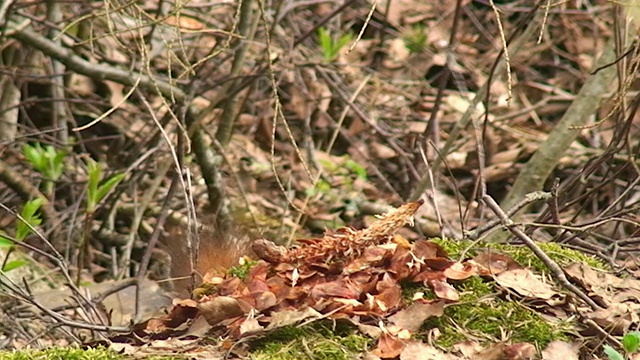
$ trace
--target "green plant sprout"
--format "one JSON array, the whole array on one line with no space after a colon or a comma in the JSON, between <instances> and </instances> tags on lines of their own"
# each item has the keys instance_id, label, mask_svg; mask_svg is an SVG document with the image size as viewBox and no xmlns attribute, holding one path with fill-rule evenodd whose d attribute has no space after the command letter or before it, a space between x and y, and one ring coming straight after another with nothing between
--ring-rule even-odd
<instances>
[{"instance_id":1,"label":"green plant sprout","mask_svg":"<svg viewBox=\"0 0 640 360\"><path fill-rule=\"evenodd\" d=\"M20 214L22 219L17 224L15 232L15 236L13 239L9 239L6 234L0 233L0 249L8 249L7 253L1 267L1 272L7 272L16 269L25 265L28 263L26 260L20 259L9 261L9 257L15 249L15 243L24 241L26 237L33 233L32 228L39 226L42 222L41 216L38 212L44 201L42 198L36 198L25 203Z\"/></svg>"},{"instance_id":2,"label":"green plant sprout","mask_svg":"<svg viewBox=\"0 0 640 360\"><path fill-rule=\"evenodd\" d=\"M40 143L36 143L33 145L25 144L22 149L24 155L27 160L35 170L42 174L45 178L43 185L44 192L48 195L52 194L55 182L62 176L64 165L64 161L67 155L66 152L58 150L52 146L47 145L43 147Z\"/></svg>"},{"instance_id":3,"label":"green plant sprout","mask_svg":"<svg viewBox=\"0 0 640 360\"><path fill-rule=\"evenodd\" d=\"M604 345L604 352L607 356L609 360L623 360L628 359L631 354L637 353L640 348L640 332L635 331L626 334L622 340L623 350L625 353L625 355L622 354L609 345Z\"/></svg>"},{"instance_id":4,"label":"green plant sprout","mask_svg":"<svg viewBox=\"0 0 640 360\"><path fill-rule=\"evenodd\" d=\"M338 161L320 160L318 162L323 168L328 176L335 177L339 177L343 179L341 190L350 189L353 185L355 179L366 181L367 179L367 173L366 168L347 156L342 156ZM314 186L306 189L306 195L311 197L320 194L327 194L334 188L330 182L324 179L319 179Z\"/></svg>"},{"instance_id":5,"label":"green plant sprout","mask_svg":"<svg viewBox=\"0 0 640 360\"><path fill-rule=\"evenodd\" d=\"M332 37L328 29L321 26L318 30L318 34L321 48L323 54L323 58L325 62L331 62L335 60L339 54L340 50L353 39L353 34L348 32L342 35L336 40Z\"/></svg>"},{"instance_id":6,"label":"green plant sprout","mask_svg":"<svg viewBox=\"0 0 640 360\"><path fill-rule=\"evenodd\" d=\"M103 181L103 164L89 158L87 161L87 170L88 180L86 193L87 197L84 224L84 228L82 234L82 238L78 247L79 252L78 261L78 268L80 269L85 265L84 263L87 258L90 251L88 238L91 231L91 225L97 206L116 185L125 177L124 173L115 174ZM77 283L80 284L81 271L78 271L77 279Z\"/></svg>"},{"instance_id":7,"label":"green plant sprout","mask_svg":"<svg viewBox=\"0 0 640 360\"><path fill-rule=\"evenodd\" d=\"M403 37L403 40L406 48L413 54L419 53L425 50L427 46L428 37L424 27L422 24L418 24L410 29Z\"/></svg>"},{"instance_id":8,"label":"green plant sprout","mask_svg":"<svg viewBox=\"0 0 640 360\"><path fill-rule=\"evenodd\" d=\"M102 182L103 174L103 165L90 158L87 162L88 178L87 201L87 205L86 212L93 214L95 211L96 207L109 192L124 178L125 174L123 173L113 175Z\"/></svg>"}]
</instances>

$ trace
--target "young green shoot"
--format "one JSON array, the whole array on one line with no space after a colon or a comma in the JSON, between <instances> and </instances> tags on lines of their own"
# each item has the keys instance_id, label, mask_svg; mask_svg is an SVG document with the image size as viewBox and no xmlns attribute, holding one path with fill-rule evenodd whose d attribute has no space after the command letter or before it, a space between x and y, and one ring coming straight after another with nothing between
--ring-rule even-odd
<instances>
[{"instance_id":1,"label":"young green shoot","mask_svg":"<svg viewBox=\"0 0 640 360\"><path fill-rule=\"evenodd\" d=\"M87 194L85 215L84 222L84 228L82 234L82 238L78 247L79 252L78 257L78 270L88 266L90 261L89 237L91 230L91 225L97 206L124 177L124 173L115 174L103 180L103 164L97 162L92 159L88 159L86 164L88 178L86 195ZM78 271L77 278L77 283L80 284L81 275L81 271Z\"/></svg>"},{"instance_id":2,"label":"young green shoot","mask_svg":"<svg viewBox=\"0 0 640 360\"><path fill-rule=\"evenodd\" d=\"M22 149L24 156L34 169L45 177L43 188L46 195L51 195L54 189L54 184L62 176L64 168L64 161L67 155L66 152L58 150L52 146L47 145L43 147L40 143L36 143L33 145L25 144Z\"/></svg>"},{"instance_id":3,"label":"young green shoot","mask_svg":"<svg viewBox=\"0 0 640 360\"><path fill-rule=\"evenodd\" d=\"M32 229L40 225L42 222L41 216L38 211L41 207L44 201L42 198L37 198L27 202L23 207L21 213L21 220L18 221L15 232L15 236L11 239L0 231L0 248L7 249L7 253L0 269L3 272L7 272L23 266L28 263L26 260L20 259L9 261L9 257L15 249L15 244L24 241L26 237L34 233Z\"/></svg>"},{"instance_id":4,"label":"young green shoot","mask_svg":"<svg viewBox=\"0 0 640 360\"><path fill-rule=\"evenodd\" d=\"M630 358L630 355L638 353L638 351L640 348L640 332L636 331L625 334L622 340L623 350L626 356L622 354L609 345L604 345L604 352L609 360L624 360Z\"/></svg>"},{"instance_id":5,"label":"young green shoot","mask_svg":"<svg viewBox=\"0 0 640 360\"><path fill-rule=\"evenodd\" d=\"M322 52L324 61L328 63L333 62L338 56L342 48L350 42L353 38L353 34L347 32L339 37L338 39L334 39L327 28L321 27L318 30L318 34L320 45Z\"/></svg>"}]
</instances>

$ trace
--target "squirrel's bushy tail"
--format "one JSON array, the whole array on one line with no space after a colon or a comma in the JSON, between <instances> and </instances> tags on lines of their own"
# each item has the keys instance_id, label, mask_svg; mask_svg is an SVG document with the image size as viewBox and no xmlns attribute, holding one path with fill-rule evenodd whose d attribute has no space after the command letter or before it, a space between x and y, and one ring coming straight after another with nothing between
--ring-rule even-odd
<instances>
[{"instance_id":1,"label":"squirrel's bushy tail","mask_svg":"<svg viewBox=\"0 0 640 360\"><path fill-rule=\"evenodd\" d=\"M238 229L233 229L229 231L220 231L214 225L216 219L205 218L199 219L201 224L198 231L199 243L197 254L197 259L194 270L196 278L195 285L199 285L202 281L203 276L208 273L217 273L222 274L231 267L237 265L242 256L252 256L251 243L251 238ZM188 297L192 290L190 252L188 248L188 233L185 226L175 225L167 225L168 236L164 242L171 259L170 272L172 280L172 288L179 296Z\"/></svg>"}]
</instances>

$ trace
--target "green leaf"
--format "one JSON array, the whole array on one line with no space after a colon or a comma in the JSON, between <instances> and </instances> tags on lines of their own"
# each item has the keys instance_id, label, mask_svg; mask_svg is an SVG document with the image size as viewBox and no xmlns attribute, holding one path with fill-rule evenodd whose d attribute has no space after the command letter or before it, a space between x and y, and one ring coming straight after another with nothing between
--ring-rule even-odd
<instances>
[{"instance_id":1,"label":"green leaf","mask_svg":"<svg viewBox=\"0 0 640 360\"><path fill-rule=\"evenodd\" d=\"M52 180L57 181L63 173L64 160L67 154L63 151L59 151L51 146L47 146L46 149L47 171L46 175Z\"/></svg>"},{"instance_id":2,"label":"green leaf","mask_svg":"<svg viewBox=\"0 0 640 360\"><path fill-rule=\"evenodd\" d=\"M3 272L8 272L15 269L27 265L29 262L25 260L14 260L6 263L2 269Z\"/></svg>"},{"instance_id":3,"label":"green leaf","mask_svg":"<svg viewBox=\"0 0 640 360\"><path fill-rule=\"evenodd\" d=\"M23 146L23 153L29 162L35 170L43 174L45 170L46 166L44 161L43 150L40 144L38 142L32 146L27 144Z\"/></svg>"},{"instance_id":4,"label":"green leaf","mask_svg":"<svg viewBox=\"0 0 640 360\"><path fill-rule=\"evenodd\" d=\"M63 170L64 160L67 154L63 151L59 151L53 146L43 146L39 143L35 143L34 145L24 145L22 149L24 155L35 170L44 175L51 180L56 181L61 175Z\"/></svg>"},{"instance_id":5,"label":"green leaf","mask_svg":"<svg viewBox=\"0 0 640 360\"><path fill-rule=\"evenodd\" d=\"M67 153L63 151L58 151L52 160L53 165L52 168L53 173L51 175L51 179L55 181L58 180L61 176L63 172L64 166L64 161L67 155Z\"/></svg>"},{"instance_id":6,"label":"green leaf","mask_svg":"<svg viewBox=\"0 0 640 360\"><path fill-rule=\"evenodd\" d=\"M96 204L100 202L126 175L123 173L117 174L112 176L101 185L99 187L96 194Z\"/></svg>"},{"instance_id":7,"label":"green leaf","mask_svg":"<svg viewBox=\"0 0 640 360\"><path fill-rule=\"evenodd\" d=\"M44 202L43 198L37 198L26 202L22 210L21 215L24 221L21 221L17 224L15 237L17 241L21 241L25 239L32 231L29 225L31 225L31 227L35 227L41 224L42 220L39 214L36 214L41 207Z\"/></svg>"},{"instance_id":8,"label":"green leaf","mask_svg":"<svg viewBox=\"0 0 640 360\"><path fill-rule=\"evenodd\" d=\"M358 178L365 180L367 179L367 173L365 168L353 160L351 159L350 159L346 161L345 165L347 168L358 176Z\"/></svg>"},{"instance_id":9,"label":"green leaf","mask_svg":"<svg viewBox=\"0 0 640 360\"><path fill-rule=\"evenodd\" d=\"M337 43L335 47L335 54L337 55L340 50L346 45L350 42L351 42L352 38L353 37L351 33L345 33L345 34L341 36Z\"/></svg>"},{"instance_id":10,"label":"green leaf","mask_svg":"<svg viewBox=\"0 0 640 360\"><path fill-rule=\"evenodd\" d=\"M608 345L604 345L603 348L604 352L607 356L609 360L624 360L624 357L617 351L610 346Z\"/></svg>"},{"instance_id":11,"label":"green leaf","mask_svg":"<svg viewBox=\"0 0 640 360\"><path fill-rule=\"evenodd\" d=\"M14 246L14 242L13 242L7 238L1 235L0 236L0 248L11 248Z\"/></svg>"},{"instance_id":12,"label":"green leaf","mask_svg":"<svg viewBox=\"0 0 640 360\"><path fill-rule=\"evenodd\" d=\"M87 162L88 184L87 195L87 212L93 212L98 202L97 197L98 185L102 177L102 170L100 164L92 159L88 159Z\"/></svg>"},{"instance_id":13,"label":"green leaf","mask_svg":"<svg viewBox=\"0 0 640 360\"><path fill-rule=\"evenodd\" d=\"M622 342L624 350L628 353L636 353L638 350L640 346L640 332L634 331L636 332L631 332L627 334L623 337Z\"/></svg>"},{"instance_id":14,"label":"green leaf","mask_svg":"<svg viewBox=\"0 0 640 360\"><path fill-rule=\"evenodd\" d=\"M320 27L318 30L319 39L322 51L325 58L326 60L330 54L331 50L333 46L333 42L329 33L328 29L324 28L325 27Z\"/></svg>"}]
</instances>

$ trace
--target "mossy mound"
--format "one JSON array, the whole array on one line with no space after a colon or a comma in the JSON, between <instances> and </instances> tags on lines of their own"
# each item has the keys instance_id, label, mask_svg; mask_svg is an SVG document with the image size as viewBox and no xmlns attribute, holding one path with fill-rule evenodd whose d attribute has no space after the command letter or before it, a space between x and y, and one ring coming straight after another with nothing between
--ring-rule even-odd
<instances>
[{"instance_id":1,"label":"mossy mound","mask_svg":"<svg viewBox=\"0 0 640 360\"><path fill-rule=\"evenodd\" d=\"M22 350L17 352L0 351L0 359L7 360L117 360L132 359L132 357L118 354L102 347L85 349L77 347L54 347L54 348L39 350ZM152 356L145 358L149 360L182 360L182 357L170 356Z\"/></svg>"},{"instance_id":2,"label":"mossy mound","mask_svg":"<svg viewBox=\"0 0 640 360\"><path fill-rule=\"evenodd\" d=\"M306 358L317 359L347 360L357 358L359 354L365 353L374 346L374 340L357 332L354 326L349 325L341 321L334 321L327 320L317 322L304 326L288 326L274 331L259 339L254 341L250 345L253 359L276 360L294 360Z\"/></svg>"},{"instance_id":3,"label":"mossy mound","mask_svg":"<svg viewBox=\"0 0 640 360\"><path fill-rule=\"evenodd\" d=\"M539 349L543 348L553 340L567 340L573 328L571 323L558 319L547 317L543 318L539 313L517 300L506 297L497 289L494 282L479 277L475 277L453 284L461 294L460 302L448 305L442 317L429 319L423 326L423 336L437 327L440 335L435 338L435 344L449 350L453 344L466 340L490 343L499 341L526 342L536 345ZM528 268L552 282L548 269L541 260L526 247L502 244L487 244L479 242L450 240L446 239L433 239L444 248L452 259L470 258L482 251L493 250L508 255L522 266ZM606 269L606 265L597 259L575 250L569 249L555 243L539 243L540 248L562 267L575 262L584 263L595 268ZM429 290L423 288L418 291L425 291L429 297Z\"/></svg>"}]
</instances>

